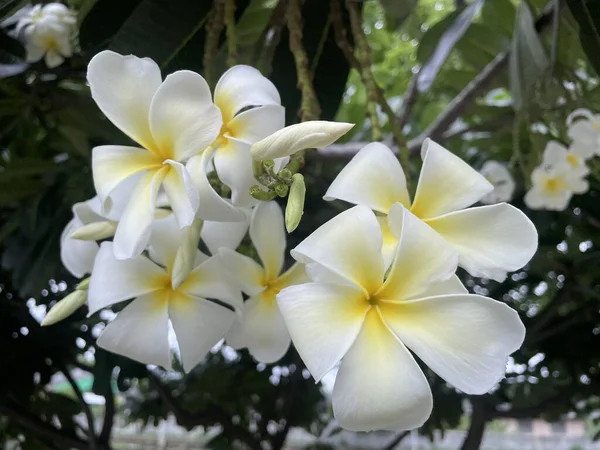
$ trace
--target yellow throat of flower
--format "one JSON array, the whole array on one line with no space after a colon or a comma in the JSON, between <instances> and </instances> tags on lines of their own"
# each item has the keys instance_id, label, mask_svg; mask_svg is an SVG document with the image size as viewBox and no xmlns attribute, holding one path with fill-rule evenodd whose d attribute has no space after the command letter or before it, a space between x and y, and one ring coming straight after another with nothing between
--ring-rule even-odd
<instances>
[{"instance_id":1,"label":"yellow throat of flower","mask_svg":"<svg viewBox=\"0 0 600 450\"><path fill-rule=\"evenodd\" d=\"M578 168L580 164L579 158L577 155L570 153L568 153L566 159L570 166L574 168Z\"/></svg>"},{"instance_id":2,"label":"yellow throat of flower","mask_svg":"<svg viewBox=\"0 0 600 450\"><path fill-rule=\"evenodd\" d=\"M547 192L551 194L555 194L564 188L565 184L563 179L559 177L549 177L544 180L543 189Z\"/></svg>"}]
</instances>

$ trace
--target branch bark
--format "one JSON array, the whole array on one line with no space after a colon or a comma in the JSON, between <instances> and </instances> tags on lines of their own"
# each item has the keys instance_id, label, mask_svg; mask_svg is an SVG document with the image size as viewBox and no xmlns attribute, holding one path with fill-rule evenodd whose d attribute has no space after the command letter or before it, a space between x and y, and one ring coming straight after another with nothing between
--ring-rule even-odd
<instances>
[{"instance_id":1,"label":"branch bark","mask_svg":"<svg viewBox=\"0 0 600 450\"><path fill-rule=\"evenodd\" d=\"M410 431L405 431L400 433L391 440L389 444L382 448L382 450L394 450L399 443L407 437L410 433Z\"/></svg>"},{"instance_id":2,"label":"branch bark","mask_svg":"<svg viewBox=\"0 0 600 450\"><path fill-rule=\"evenodd\" d=\"M484 402L480 399L473 399L472 397L471 401L473 409L471 416L471 423L468 431L460 450L479 450L484 434L486 424L489 419L486 410Z\"/></svg>"}]
</instances>

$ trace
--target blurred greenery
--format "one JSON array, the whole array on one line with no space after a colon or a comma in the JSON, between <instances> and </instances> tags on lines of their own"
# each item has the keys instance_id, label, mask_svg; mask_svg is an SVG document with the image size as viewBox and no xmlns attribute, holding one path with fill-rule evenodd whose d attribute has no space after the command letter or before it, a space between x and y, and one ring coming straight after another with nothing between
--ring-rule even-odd
<instances>
[{"instance_id":1,"label":"blurred greenery","mask_svg":"<svg viewBox=\"0 0 600 450\"><path fill-rule=\"evenodd\" d=\"M482 424L504 418L562 419L568 414L589 418L600 407L600 161L593 161L589 192L575 197L565 212L529 211L522 200L532 170L550 139L567 142L566 116L578 107L600 112L599 62L598 42L590 42L598 15L590 22L581 11L595 0L569 0L566 6L545 0L487 0L462 33L455 33L430 87L414 93L415 76L430 60L470 2L446 0L360 1L375 86L392 110L390 115L365 81L365 69L348 60L335 35L329 0L305 0L302 9L305 47L323 117L357 123L344 142L370 141L374 120L380 123L387 143L400 117L405 142L395 142L402 152L410 152L410 171L419 173L418 139L429 134L477 168L490 158L507 163L518 185L513 203L534 220L540 235L540 249L530 264L501 283L460 275L470 291L505 301L520 313L529 330L523 348L514 355L508 376L492 393L473 399L459 393L426 369L436 399L433 415L419 432L424 435L457 427L463 418L466 399ZM290 427L301 427L318 437L333 419L325 392L309 378L294 348L276 365L259 365L245 352L217 351L188 375L162 372L96 348L95 337L107 318L97 314L87 319L85 310L56 325L42 329L30 313L50 306L73 290L77 281L60 266L59 236L71 216L71 205L94 196L90 166L91 147L102 144L123 142L124 136L103 117L90 97L84 78L87 62L98 51L108 48L155 59L165 74L183 68L203 72L213 84L228 66L227 34L223 28L214 43L207 40L207 22L220 0L71 0L70 5L80 12L80 52L55 69L47 69L43 63L25 64L20 44L1 32L0 43L0 448L17 439L20 449L70 448L108 450L113 414L111 406L97 419L96 433L90 433L74 418L86 410L79 398L52 391L51 378L77 369L94 375L93 391L112 406L114 383L126 400L116 413L141 423L154 423L172 413L184 428L220 426L223 432L210 443L210 448L281 448ZM236 0L237 62L256 66L272 79L281 93L288 125L298 121L301 98L284 15L288 0ZM321 195L350 156L308 154L303 172L307 186L305 215L289 241L290 248L347 205L324 203ZM448 108L504 55L504 60L455 111ZM0 21L25 3L19 0L0 0ZM473 420L463 449L478 449L477 422ZM345 28L349 47L354 45L344 4L339 23ZM559 21L554 28L553 4L560 5ZM434 125L450 111L441 128ZM543 58L526 53L534 47Z\"/></svg>"}]
</instances>

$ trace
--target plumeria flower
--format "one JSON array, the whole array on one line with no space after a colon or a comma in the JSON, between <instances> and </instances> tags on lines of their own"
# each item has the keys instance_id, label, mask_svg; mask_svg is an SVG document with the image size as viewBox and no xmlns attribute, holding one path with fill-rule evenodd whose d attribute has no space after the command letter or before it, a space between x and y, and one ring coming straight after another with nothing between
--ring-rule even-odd
<instances>
[{"instance_id":1,"label":"plumeria flower","mask_svg":"<svg viewBox=\"0 0 600 450\"><path fill-rule=\"evenodd\" d=\"M285 111L281 104L279 93L274 85L256 69L245 65L239 65L233 67L223 74L215 87L214 100L222 115L222 125L218 134L211 146L214 150L214 165L220 180L232 190L232 203L238 206L249 206L257 203L249 194L250 187L256 183L253 173L250 152L251 145L282 128L285 123Z\"/></svg>"},{"instance_id":2,"label":"plumeria flower","mask_svg":"<svg viewBox=\"0 0 600 450\"><path fill-rule=\"evenodd\" d=\"M233 250L237 249L246 235L248 231L253 209L251 208L239 208L244 215L246 219L236 222L226 222L204 221L202 225L200 236L203 241L212 255L217 254L220 248L227 248Z\"/></svg>"},{"instance_id":3,"label":"plumeria flower","mask_svg":"<svg viewBox=\"0 0 600 450\"><path fill-rule=\"evenodd\" d=\"M236 349L247 347L256 360L265 363L272 363L284 356L290 346L290 337L274 297L282 288L308 281L303 266L297 263L282 274L286 245L283 214L276 202L262 202L254 209L249 231L251 240L259 255L262 266L249 257L225 248L218 251L233 280L238 283L241 290L250 297L243 305L242 320L235 323L226 338L226 343Z\"/></svg>"},{"instance_id":4,"label":"plumeria flower","mask_svg":"<svg viewBox=\"0 0 600 450\"><path fill-rule=\"evenodd\" d=\"M570 169L575 177L583 177L589 174L590 170L587 166L583 157L572 149L567 150L563 145L556 141L549 141L547 144L543 154L543 158L542 165L552 167L566 164Z\"/></svg>"},{"instance_id":5,"label":"plumeria flower","mask_svg":"<svg viewBox=\"0 0 600 450\"><path fill-rule=\"evenodd\" d=\"M483 197L480 201L485 204L493 204L503 202L509 202L513 196L515 188L515 182L509 170L502 164L497 161L491 160L485 162L481 168L480 172L494 187L493 191Z\"/></svg>"},{"instance_id":6,"label":"plumeria flower","mask_svg":"<svg viewBox=\"0 0 600 450\"><path fill-rule=\"evenodd\" d=\"M387 264L391 261L398 238L390 229L386 217L395 203L400 203L444 237L459 254L459 265L464 268L473 276L489 278L500 281L506 277L506 272L518 270L530 260L537 248L537 232L531 221L518 209L506 203L480 207L468 208L494 190L494 186L462 160L428 138L422 148L423 163L414 199L410 200L403 171L397 159L389 148L380 143L371 143L360 150L335 179L324 196L326 200L340 199L354 204L365 205L379 213L378 220L383 234L384 258Z\"/></svg>"},{"instance_id":7,"label":"plumeria flower","mask_svg":"<svg viewBox=\"0 0 600 450\"><path fill-rule=\"evenodd\" d=\"M569 164L563 163L548 167L540 166L534 169L531 175L532 187L526 194L524 198L525 204L531 209L544 209L548 210L561 211L566 209L573 195L585 193L589 188L589 183L574 172Z\"/></svg>"},{"instance_id":8,"label":"plumeria flower","mask_svg":"<svg viewBox=\"0 0 600 450\"><path fill-rule=\"evenodd\" d=\"M170 321L176 334L184 370L189 371L205 357L209 350L223 338L236 317L234 310L241 307L241 292L231 286L218 256L209 257L197 251L195 268L177 288L173 287L172 267L182 236L174 215L170 214L154 222L148 257L137 256L127 260L116 259L110 242L103 243L96 258L89 287L88 300L90 314L124 300L133 299L105 329L98 339L97 346L147 364L156 364L171 369L171 359L168 334ZM217 303L207 299L215 299L222 303Z\"/></svg>"},{"instance_id":9,"label":"plumeria flower","mask_svg":"<svg viewBox=\"0 0 600 450\"><path fill-rule=\"evenodd\" d=\"M570 114L567 119L568 135L573 141L571 147L573 152L580 155L585 159L589 159L595 155L600 155L600 115L591 113L588 109L577 109Z\"/></svg>"},{"instance_id":10,"label":"plumeria flower","mask_svg":"<svg viewBox=\"0 0 600 450\"><path fill-rule=\"evenodd\" d=\"M211 155L198 155L218 136L222 123L220 111L212 102L209 87L201 75L188 71L178 71L168 76L163 83L158 65L150 59L125 56L109 51L103 51L94 57L89 64L87 77L94 100L105 115L119 128L142 147L107 145L94 148L92 158L94 183L105 212L110 212L113 198L119 190L127 192L128 202L123 210L114 241L115 256L120 260L140 255L148 242L157 196L163 188L181 229L191 224L197 211L200 218L208 220L231 221L243 219L243 214L236 211L210 187L204 170L196 170L194 184L185 163L189 158L195 167L206 168Z\"/></svg>"},{"instance_id":11,"label":"plumeria flower","mask_svg":"<svg viewBox=\"0 0 600 450\"><path fill-rule=\"evenodd\" d=\"M504 304L484 296L468 294L447 284L457 268L458 254L444 239L400 204L391 207L400 219L395 224L400 237L393 263L387 274L381 251L382 233L375 214L366 206L356 206L340 214L322 226L291 251L297 262L319 264L337 277L285 288L276 297L295 346L311 374L318 381L341 361L332 393L333 412L342 427L356 431L413 429L422 425L430 415L432 408L432 394L426 378L408 348L443 379L467 394L485 394L504 377L507 357L521 346L525 335L525 329L516 311Z\"/></svg>"}]
</instances>

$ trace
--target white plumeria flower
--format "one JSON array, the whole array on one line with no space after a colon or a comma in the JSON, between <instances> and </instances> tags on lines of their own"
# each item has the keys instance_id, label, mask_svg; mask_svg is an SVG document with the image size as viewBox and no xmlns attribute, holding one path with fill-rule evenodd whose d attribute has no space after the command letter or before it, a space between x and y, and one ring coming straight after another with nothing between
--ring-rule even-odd
<instances>
[{"instance_id":1,"label":"white plumeria flower","mask_svg":"<svg viewBox=\"0 0 600 450\"><path fill-rule=\"evenodd\" d=\"M256 69L246 65L239 65L233 67L223 74L215 87L214 100L222 115L223 124L211 147L215 149L214 158L214 165L220 180L232 190L232 201L234 205L245 206L256 204L256 200L249 195L249 188L257 183L254 178L250 153L251 145L282 128L285 123L285 111L281 104L279 93L274 85Z\"/></svg>"},{"instance_id":2,"label":"white plumeria flower","mask_svg":"<svg viewBox=\"0 0 600 450\"><path fill-rule=\"evenodd\" d=\"M155 221L150 242L149 257L139 256L126 260L119 260L115 258L111 242L103 243L96 258L89 288L88 299L90 314L124 300L133 299L105 329L98 339L97 346L147 364L156 364L171 369L171 358L168 335L170 321L176 334L184 370L189 371L204 358L211 348L223 338L233 322L236 314L234 310L241 307L241 292L231 286L218 256L208 257L198 251L194 269L178 287L174 290L171 270L182 236L176 221L171 213ZM207 299L216 299L232 308L227 307Z\"/></svg>"},{"instance_id":3,"label":"white plumeria flower","mask_svg":"<svg viewBox=\"0 0 600 450\"><path fill-rule=\"evenodd\" d=\"M546 146L543 155L542 165L552 167L566 164L570 169L575 177L583 177L589 174L590 171L585 162L585 160L582 156L571 149L567 150L563 145L556 141L549 141Z\"/></svg>"},{"instance_id":4,"label":"white plumeria flower","mask_svg":"<svg viewBox=\"0 0 600 450\"><path fill-rule=\"evenodd\" d=\"M573 195L585 193L589 188L588 182L575 173L569 164L564 163L548 167L540 166L534 169L531 175L532 187L526 194L524 198L525 204L531 209L544 209L548 210L561 211L566 209Z\"/></svg>"},{"instance_id":5,"label":"white plumeria flower","mask_svg":"<svg viewBox=\"0 0 600 450\"><path fill-rule=\"evenodd\" d=\"M512 199L515 189L515 182L509 170L502 164L497 161L491 160L485 162L481 168L480 172L494 187L493 191L483 197L480 201L485 204L492 204L504 202L508 202Z\"/></svg>"},{"instance_id":6,"label":"white plumeria flower","mask_svg":"<svg viewBox=\"0 0 600 450\"><path fill-rule=\"evenodd\" d=\"M419 427L426 421L432 411L432 394L426 378L407 347L442 378L466 394L484 394L504 377L507 357L523 343L525 329L517 313L505 304L486 297L464 293L462 286L454 287L452 277L457 267L458 255L444 239L400 204L391 207L401 219L396 223L400 240L388 275L381 252L382 234L375 214L365 206L356 206L340 214L322 226L292 250L292 256L299 262L317 264L336 274L336 278L286 288L277 295L277 301L295 346L311 374L318 381L341 361L332 396L334 416L344 428L356 431L382 430L407 430Z\"/></svg>"},{"instance_id":7,"label":"white plumeria flower","mask_svg":"<svg viewBox=\"0 0 600 450\"><path fill-rule=\"evenodd\" d=\"M567 119L568 131L568 135L573 141L570 147L574 153L581 155L584 159L588 159L596 155L600 155L600 115L591 113L588 109L579 109L572 112Z\"/></svg>"},{"instance_id":8,"label":"white plumeria flower","mask_svg":"<svg viewBox=\"0 0 600 450\"><path fill-rule=\"evenodd\" d=\"M114 241L115 256L119 259L131 258L140 254L148 242L157 196L162 186L181 228L190 226L197 211L199 217L206 220L229 221L243 220L243 214L234 209L211 188L204 170L212 156L208 154L197 155L218 136L222 123L219 109L212 103L210 90L204 78L191 71L178 71L168 76L163 83L158 65L150 59L125 56L109 51L103 51L94 57L89 64L87 77L94 100L105 115L119 128L144 148L113 145L100 146L93 149L92 166L96 190L106 212L110 211L117 191L126 191L129 200L122 213ZM193 181L188 171L190 164L196 168ZM188 168L183 164L189 157Z\"/></svg>"},{"instance_id":9,"label":"white plumeria flower","mask_svg":"<svg viewBox=\"0 0 600 450\"><path fill-rule=\"evenodd\" d=\"M245 216L245 220L234 222L226 222L204 221L202 225L200 236L203 241L212 255L217 254L220 248L227 248L233 250L238 248L248 231L249 226L253 209L251 208L239 208Z\"/></svg>"},{"instance_id":10,"label":"white plumeria flower","mask_svg":"<svg viewBox=\"0 0 600 450\"><path fill-rule=\"evenodd\" d=\"M255 247L262 262L262 267L249 257L225 248L220 248L219 253L233 281L237 282L241 290L250 297L243 305L242 320L235 323L226 338L226 343L236 349L247 347L252 356L260 362L267 363L275 362L285 355L290 345L290 337L274 297L282 288L308 281L303 265L295 264L289 269L281 274L285 258L286 241L283 214L276 202L262 202L254 210L249 231L252 242Z\"/></svg>"},{"instance_id":11,"label":"white plumeria flower","mask_svg":"<svg viewBox=\"0 0 600 450\"><path fill-rule=\"evenodd\" d=\"M493 185L461 159L427 138L422 147L423 163L414 199L411 204L404 174L400 164L391 150L381 143L371 143L360 150L335 179L324 196L326 200L340 199L354 204L365 205L381 214L378 218L383 234L385 263L391 262L398 239L390 229L386 217L395 203L399 202L444 237L459 254L459 264L472 275L502 281L508 272L518 270L530 260L537 248L537 232L532 222L520 210L506 203L480 207L468 208L494 190Z\"/></svg>"}]
</instances>

